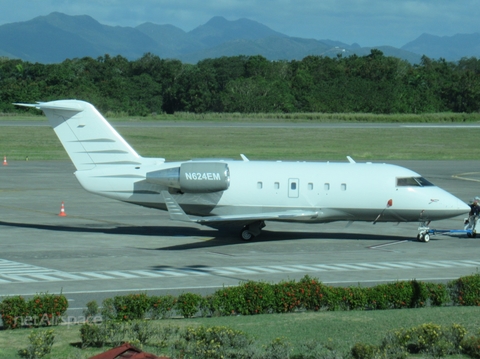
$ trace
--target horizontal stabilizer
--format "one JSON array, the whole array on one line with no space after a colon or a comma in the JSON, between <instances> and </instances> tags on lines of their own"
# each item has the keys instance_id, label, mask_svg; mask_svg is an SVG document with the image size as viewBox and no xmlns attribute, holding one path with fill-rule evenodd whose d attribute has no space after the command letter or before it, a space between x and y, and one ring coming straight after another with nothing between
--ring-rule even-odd
<instances>
[{"instance_id":1,"label":"horizontal stabilizer","mask_svg":"<svg viewBox=\"0 0 480 359\"><path fill-rule=\"evenodd\" d=\"M83 107L81 106L77 103L70 101L53 101L51 102L39 102L35 104L18 103L14 103L14 105L26 107L32 107L36 108L40 110L47 109L55 110L70 111L79 112L83 111Z\"/></svg>"}]
</instances>

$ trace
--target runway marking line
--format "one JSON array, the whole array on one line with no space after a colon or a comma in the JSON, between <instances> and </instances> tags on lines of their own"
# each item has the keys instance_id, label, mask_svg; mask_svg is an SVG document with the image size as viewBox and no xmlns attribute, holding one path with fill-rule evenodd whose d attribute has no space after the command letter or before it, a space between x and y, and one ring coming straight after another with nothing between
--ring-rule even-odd
<instances>
[{"instance_id":1,"label":"runway marking line","mask_svg":"<svg viewBox=\"0 0 480 359\"><path fill-rule=\"evenodd\" d=\"M135 270L118 270L83 272L66 272L0 259L0 283L37 282L70 281L97 280L108 280L142 278L201 276L232 275L259 275L267 273L296 273L300 272L311 273L330 271L364 271L387 270L430 269L480 267L480 260L455 260L421 261L380 262L368 263L347 263L325 264L297 264L252 266L192 268L188 267Z\"/></svg>"},{"instance_id":2,"label":"runway marking line","mask_svg":"<svg viewBox=\"0 0 480 359\"><path fill-rule=\"evenodd\" d=\"M371 249L375 249L380 248L387 246L399 244L407 242L409 242L409 240L398 240L400 241L396 241L383 244L371 246L367 247L367 248Z\"/></svg>"}]
</instances>

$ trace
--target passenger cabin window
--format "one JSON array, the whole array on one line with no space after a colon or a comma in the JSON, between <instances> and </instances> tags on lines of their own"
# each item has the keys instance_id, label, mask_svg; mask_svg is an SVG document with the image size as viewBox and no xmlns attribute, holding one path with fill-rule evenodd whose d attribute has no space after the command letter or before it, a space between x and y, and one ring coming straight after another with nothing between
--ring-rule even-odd
<instances>
[{"instance_id":1,"label":"passenger cabin window","mask_svg":"<svg viewBox=\"0 0 480 359\"><path fill-rule=\"evenodd\" d=\"M274 188L277 189L279 189L280 185L279 186L279 182L275 182L274 184Z\"/></svg>"},{"instance_id":2,"label":"passenger cabin window","mask_svg":"<svg viewBox=\"0 0 480 359\"><path fill-rule=\"evenodd\" d=\"M346 183L342 183L341 185L341 189L342 191L346 191L347 187Z\"/></svg>"},{"instance_id":3,"label":"passenger cabin window","mask_svg":"<svg viewBox=\"0 0 480 359\"><path fill-rule=\"evenodd\" d=\"M261 182L257 182L257 189L262 189L263 187L263 183Z\"/></svg>"},{"instance_id":4,"label":"passenger cabin window","mask_svg":"<svg viewBox=\"0 0 480 359\"><path fill-rule=\"evenodd\" d=\"M297 186L297 183L296 182L292 182L291 185L291 190L296 190Z\"/></svg>"},{"instance_id":5,"label":"passenger cabin window","mask_svg":"<svg viewBox=\"0 0 480 359\"><path fill-rule=\"evenodd\" d=\"M308 183L308 190L313 190L313 183Z\"/></svg>"},{"instance_id":6,"label":"passenger cabin window","mask_svg":"<svg viewBox=\"0 0 480 359\"><path fill-rule=\"evenodd\" d=\"M325 191L329 191L330 189L330 184L329 183L325 183L324 185L324 189Z\"/></svg>"},{"instance_id":7,"label":"passenger cabin window","mask_svg":"<svg viewBox=\"0 0 480 359\"><path fill-rule=\"evenodd\" d=\"M434 184L433 184L422 177L404 177L400 178L397 178L397 187L421 187L434 186Z\"/></svg>"}]
</instances>

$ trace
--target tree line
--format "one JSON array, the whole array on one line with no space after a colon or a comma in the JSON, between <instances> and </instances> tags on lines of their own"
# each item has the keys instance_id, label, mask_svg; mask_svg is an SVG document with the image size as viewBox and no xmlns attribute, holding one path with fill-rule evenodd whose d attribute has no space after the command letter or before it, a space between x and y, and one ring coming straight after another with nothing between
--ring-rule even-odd
<instances>
[{"instance_id":1,"label":"tree line","mask_svg":"<svg viewBox=\"0 0 480 359\"><path fill-rule=\"evenodd\" d=\"M457 62L448 62L444 59L434 60L424 56L419 64L412 64L398 58L385 56L381 51L374 49L366 56L335 57L308 56L301 60L283 61L270 61L261 56L236 56L202 60L196 64L185 64L178 60L164 59L149 53L132 62L121 56L102 56L95 59L89 57L69 59L57 64L31 63L16 59L0 58L0 112L26 111L12 106L13 102L30 102L74 98L91 102L102 112L109 111L131 115L147 115L153 113L172 113L180 111L197 113L220 112L233 113L350 112L388 114L397 113L480 112L480 60L476 58L464 58Z\"/></svg>"}]
</instances>

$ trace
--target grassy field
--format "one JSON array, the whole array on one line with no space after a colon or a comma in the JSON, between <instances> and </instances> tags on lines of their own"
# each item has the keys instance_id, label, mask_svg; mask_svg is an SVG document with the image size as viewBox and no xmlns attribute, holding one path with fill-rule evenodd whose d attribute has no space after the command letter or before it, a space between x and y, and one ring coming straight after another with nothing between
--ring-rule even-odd
<instances>
[{"instance_id":1,"label":"grassy field","mask_svg":"<svg viewBox=\"0 0 480 359\"><path fill-rule=\"evenodd\" d=\"M362 122L385 123L451 123L480 122L480 113L438 113L416 114L382 114L360 113L252 113L248 114L240 113L212 113L200 114L184 112L177 112L173 114L158 114L147 116L129 116L125 113L106 112L102 114L109 120L122 121L161 121L165 120L172 121L220 121L218 122L247 121L276 122L280 121L293 122ZM0 113L0 121L13 119L18 120L24 119L33 120L41 120L40 111L34 110L38 114L30 113L11 113L13 114Z\"/></svg>"},{"instance_id":2,"label":"grassy field","mask_svg":"<svg viewBox=\"0 0 480 359\"><path fill-rule=\"evenodd\" d=\"M333 342L340 352L346 352L357 342L380 344L381 340L387 331L402 328L409 328L425 323L432 323L446 325L457 323L466 327L469 335L477 334L480 327L480 308L474 307L448 307L444 308L433 308L375 311L323 312L306 312L302 313L228 317L160 320L154 323L159 326L225 326L242 331L254 337L260 345L264 345L279 337L285 337L297 353L302 343L312 340L322 343ZM55 328L56 339L50 358L87 358L108 349L91 348L83 350L78 348L80 338L78 326L61 326ZM27 335L33 330L43 329L22 329L19 330L0 331L0 358L13 358L18 349L26 347L28 343ZM143 349L158 354L168 354L167 350L148 345Z\"/></svg>"},{"instance_id":3,"label":"grassy field","mask_svg":"<svg viewBox=\"0 0 480 359\"><path fill-rule=\"evenodd\" d=\"M347 154L358 161L369 160L427 160L478 159L478 153L472 150L472 145L478 142L479 130L468 128L347 128L259 128L193 127L119 127L118 130L139 154L146 157L162 157L171 160L187 160L193 158L218 157L240 159L239 154L243 153L252 160L339 160L344 161ZM1 126L0 131L0 155L4 155L10 160L24 160L27 156L31 160L64 160L68 158L53 131L47 127L17 127Z\"/></svg>"}]
</instances>

